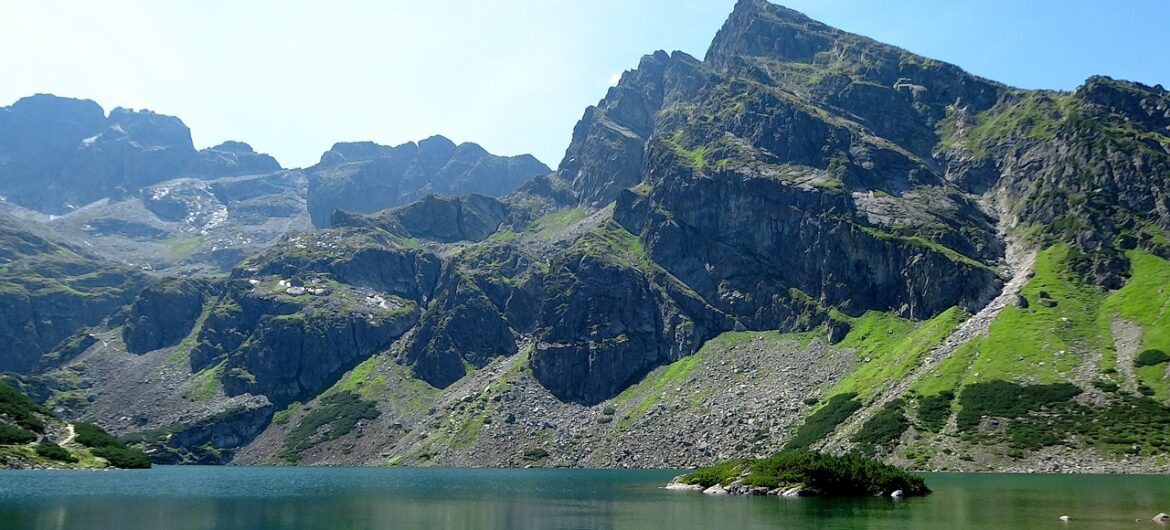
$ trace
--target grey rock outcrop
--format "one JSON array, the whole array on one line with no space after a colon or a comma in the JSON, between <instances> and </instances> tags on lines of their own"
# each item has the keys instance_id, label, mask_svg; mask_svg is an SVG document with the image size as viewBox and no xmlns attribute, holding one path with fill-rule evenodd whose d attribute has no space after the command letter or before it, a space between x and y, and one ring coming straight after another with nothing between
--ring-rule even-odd
<instances>
[{"instance_id":1,"label":"grey rock outcrop","mask_svg":"<svg viewBox=\"0 0 1170 530\"><path fill-rule=\"evenodd\" d=\"M412 142L393 147L379 145L371 142L339 143L322 156L318 164L308 169L310 176L308 207L314 226L327 227L335 209L355 213L369 213L405 204L430 194L451 195L475 194L498 196L511 192L531 178L551 171L530 155L507 157L492 155L474 143L455 144L442 136L435 136L416 143Z\"/></svg>"}]
</instances>

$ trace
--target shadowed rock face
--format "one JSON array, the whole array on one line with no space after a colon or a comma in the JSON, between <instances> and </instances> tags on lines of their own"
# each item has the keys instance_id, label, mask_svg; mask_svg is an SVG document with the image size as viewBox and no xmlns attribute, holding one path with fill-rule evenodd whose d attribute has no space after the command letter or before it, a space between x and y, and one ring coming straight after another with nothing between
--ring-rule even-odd
<instances>
[{"instance_id":1,"label":"shadowed rock face","mask_svg":"<svg viewBox=\"0 0 1170 530\"><path fill-rule=\"evenodd\" d=\"M370 215L357 215L338 210L333 213L332 227L361 226L375 227L409 237L428 239L443 242L468 241L480 241L494 233L506 217L509 210L504 204L494 199L480 195L471 195L456 197L443 197L431 195L408 205Z\"/></svg>"},{"instance_id":2,"label":"shadowed rock face","mask_svg":"<svg viewBox=\"0 0 1170 530\"><path fill-rule=\"evenodd\" d=\"M135 353L143 353L177 344L190 333L203 310L203 305L213 286L203 281L184 279L164 279L144 288L130 305L122 335L128 351Z\"/></svg>"},{"instance_id":3,"label":"shadowed rock face","mask_svg":"<svg viewBox=\"0 0 1170 530\"><path fill-rule=\"evenodd\" d=\"M38 235L30 228L4 214L0 214L0 307L5 308L0 313L0 371L27 372L44 361L43 356L60 348L67 348L66 339L88 326L96 325L131 299L144 283L144 278L115 264L92 257Z\"/></svg>"},{"instance_id":4,"label":"shadowed rock face","mask_svg":"<svg viewBox=\"0 0 1170 530\"><path fill-rule=\"evenodd\" d=\"M244 175L253 175L273 173L282 169L276 159L266 154L255 152L249 144L235 141L228 141L216 146L199 151L194 158L190 160L182 171L182 176L192 176L202 178L214 178Z\"/></svg>"},{"instance_id":5,"label":"shadowed rock face","mask_svg":"<svg viewBox=\"0 0 1170 530\"><path fill-rule=\"evenodd\" d=\"M613 395L650 368L687 354L709 335L732 328L801 330L824 322L831 307L857 316L868 310L890 311L910 318L929 318L954 305L976 311L997 293L1002 283L993 267L1003 256L1003 244L995 236L995 219L976 206L974 196L948 181L946 161L935 157L938 124L956 101L978 110L990 109L1005 87L905 51L819 24L793 11L760 1L740 1L702 62L681 53L648 55L580 119L559 172L578 204L596 207L616 200L613 218L639 241L649 262L685 285L696 310L681 312L625 271L606 275L607 267L587 267L590 272L574 274L587 295L550 293L542 324L549 327L532 354L533 374L559 397L592 403ZM708 329L683 342L666 330L661 318L679 312L692 322L708 321ZM589 291L597 274L611 279ZM621 293L611 305L598 308L614 291Z\"/></svg>"},{"instance_id":6,"label":"shadowed rock face","mask_svg":"<svg viewBox=\"0 0 1170 530\"><path fill-rule=\"evenodd\" d=\"M340 143L324 154L318 164L309 169L311 175L308 199L310 215L315 226L327 226L335 209L355 213L369 213L405 204L430 194L452 195L477 194L495 197L509 193L531 178L549 173L549 169L530 155L507 157L492 155L476 144L466 143L457 145L442 136L435 136L416 143L411 142L394 147L383 146L370 142Z\"/></svg>"},{"instance_id":7,"label":"shadowed rock face","mask_svg":"<svg viewBox=\"0 0 1170 530\"><path fill-rule=\"evenodd\" d=\"M17 101L10 107L0 108L0 193L13 203L45 213L60 214L102 198L118 198L146 186L180 176L217 177L271 172L281 168L270 156L254 153L246 144L231 142L197 152L192 145L189 129L177 118L152 112L116 108L107 116L95 102L40 94Z\"/></svg>"}]
</instances>

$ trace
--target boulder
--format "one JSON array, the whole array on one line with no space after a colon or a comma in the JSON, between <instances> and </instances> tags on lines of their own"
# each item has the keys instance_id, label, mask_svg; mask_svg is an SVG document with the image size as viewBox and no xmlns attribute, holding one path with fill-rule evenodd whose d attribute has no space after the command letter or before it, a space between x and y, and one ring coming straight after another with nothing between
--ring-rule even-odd
<instances>
[{"instance_id":1,"label":"boulder","mask_svg":"<svg viewBox=\"0 0 1170 530\"><path fill-rule=\"evenodd\" d=\"M704 491L704 487L699 484L689 484L682 482L682 475L673 478L665 487L664 489L680 491Z\"/></svg>"},{"instance_id":2,"label":"boulder","mask_svg":"<svg viewBox=\"0 0 1170 530\"><path fill-rule=\"evenodd\" d=\"M728 490L724 488L719 484L715 484L710 487L703 490L703 493L709 495L727 495L729 494Z\"/></svg>"}]
</instances>

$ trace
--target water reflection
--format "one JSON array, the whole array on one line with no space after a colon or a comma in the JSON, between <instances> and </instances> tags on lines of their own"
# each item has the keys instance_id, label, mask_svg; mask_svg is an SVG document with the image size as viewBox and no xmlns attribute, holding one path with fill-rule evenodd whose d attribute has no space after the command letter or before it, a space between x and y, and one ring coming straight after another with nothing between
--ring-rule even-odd
<instances>
[{"instance_id":1,"label":"water reflection","mask_svg":"<svg viewBox=\"0 0 1170 530\"><path fill-rule=\"evenodd\" d=\"M713 498L698 494L665 491L659 488L673 473L664 471L343 469L329 468L163 468L142 472L0 472L0 528L56 529L462 529L644 529L648 528L803 529L1030 528L1057 524L1062 513L1091 528L1134 528L1134 518L1148 518L1159 511L1170 511L1170 479L1154 476L928 475L928 483L937 493L928 498L897 501L886 498L851 499Z\"/></svg>"}]
</instances>

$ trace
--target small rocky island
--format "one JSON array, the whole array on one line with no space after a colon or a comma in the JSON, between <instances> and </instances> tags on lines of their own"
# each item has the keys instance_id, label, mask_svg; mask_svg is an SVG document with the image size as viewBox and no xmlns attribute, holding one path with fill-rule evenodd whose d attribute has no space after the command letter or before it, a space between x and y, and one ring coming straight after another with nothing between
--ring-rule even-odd
<instances>
[{"instance_id":1,"label":"small rocky island","mask_svg":"<svg viewBox=\"0 0 1170 530\"><path fill-rule=\"evenodd\" d=\"M666 489L700 491L715 495L728 495L823 496L827 497L856 496L886 496L899 497L924 496L930 493L923 478L879 461L851 454L840 456L805 450L785 451L763 459L737 459L699 468L687 474L675 477Z\"/></svg>"}]
</instances>

